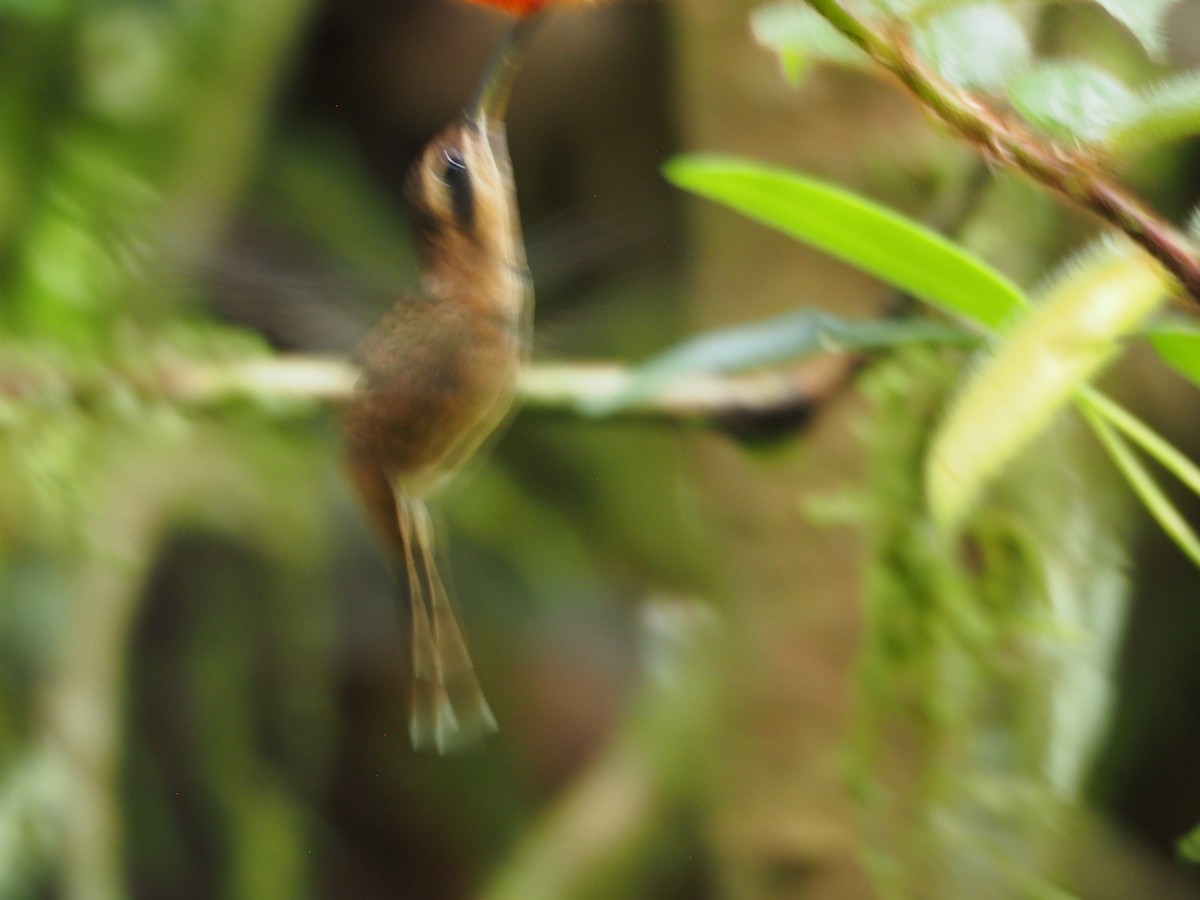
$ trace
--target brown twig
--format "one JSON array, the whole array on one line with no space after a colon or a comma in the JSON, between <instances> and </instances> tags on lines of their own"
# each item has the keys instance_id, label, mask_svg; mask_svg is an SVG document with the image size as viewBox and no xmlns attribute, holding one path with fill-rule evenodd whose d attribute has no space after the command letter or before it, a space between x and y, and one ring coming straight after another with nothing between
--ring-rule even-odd
<instances>
[{"instance_id":1,"label":"brown twig","mask_svg":"<svg viewBox=\"0 0 1200 900\"><path fill-rule=\"evenodd\" d=\"M1194 305L1200 301L1200 268L1189 240L1107 176L1094 158L1087 154L1049 142L996 110L982 99L943 80L915 57L903 35L895 28L871 27L846 10L838 0L807 0L817 12L880 65L894 74L924 105L981 152L991 164L1013 168L1078 205L1084 207L1129 236L1178 280Z\"/></svg>"}]
</instances>

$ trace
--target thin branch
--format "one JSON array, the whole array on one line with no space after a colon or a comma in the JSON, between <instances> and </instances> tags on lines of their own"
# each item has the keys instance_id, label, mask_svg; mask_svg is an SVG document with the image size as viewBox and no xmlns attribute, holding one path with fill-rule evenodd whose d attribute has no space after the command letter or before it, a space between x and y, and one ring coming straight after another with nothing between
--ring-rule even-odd
<instances>
[{"instance_id":1,"label":"thin branch","mask_svg":"<svg viewBox=\"0 0 1200 900\"><path fill-rule=\"evenodd\" d=\"M662 391L603 415L605 419L642 420L711 427L746 438L766 438L803 428L822 403L850 381L858 366L860 358L847 353L811 360L806 364L744 375L692 375L665 385ZM520 391L524 407L534 412L572 415L588 418L600 418L592 412L600 402L623 393L635 377L636 369L616 364L596 363L588 364L543 364L530 367L521 378Z\"/></svg>"},{"instance_id":2,"label":"thin branch","mask_svg":"<svg viewBox=\"0 0 1200 900\"><path fill-rule=\"evenodd\" d=\"M215 405L233 400L269 401L278 400L312 401L320 403L343 403L351 396L358 378L358 371L350 362L339 358L300 356L281 356L239 362L212 364L195 363L178 365L162 370L160 378L143 379L142 387L167 399L173 399L200 406Z\"/></svg>"},{"instance_id":3,"label":"thin branch","mask_svg":"<svg viewBox=\"0 0 1200 900\"><path fill-rule=\"evenodd\" d=\"M847 38L894 75L931 111L977 148L992 164L1013 168L1104 219L1142 247L1179 281L1193 302L1200 302L1200 268L1189 240L1105 175L1096 160L1084 153L1046 141L974 95L944 81L916 58L902 33L895 27L870 26L845 9L838 0L808 0L809 4Z\"/></svg>"},{"instance_id":4,"label":"thin branch","mask_svg":"<svg viewBox=\"0 0 1200 900\"><path fill-rule=\"evenodd\" d=\"M632 382L636 369L614 363L536 364L523 373L518 387L522 406L532 413L609 420L634 420L716 428L744 437L768 437L802 428L822 402L851 379L860 361L852 354L831 354L806 364L740 376L687 376L665 386L662 392L601 416L592 412L601 402L619 394ZM283 356L221 363L177 363L134 374L110 373L103 378L72 381L70 375L16 369L0 370L0 398L36 404L41 396L58 401L65 395L86 406L114 390L131 391L146 398L202 408L240 401L264 404L338 405L350 399L359 373L348 361L334 358Z\"/></svg>"}]
</instances>

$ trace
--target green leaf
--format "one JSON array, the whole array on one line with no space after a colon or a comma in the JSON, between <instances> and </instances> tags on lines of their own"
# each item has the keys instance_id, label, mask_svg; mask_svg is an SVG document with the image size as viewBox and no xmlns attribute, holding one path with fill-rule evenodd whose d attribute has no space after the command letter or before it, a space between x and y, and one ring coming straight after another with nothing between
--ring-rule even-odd
<instances>
[{"instance_id":1,"label":"green leaf","mask_svg":"<svg viewBox=\"0 0 1200 900\"><path fill-rule=\"evenodd\" d=\"M783 364L821 353L849 352L881 349L916 343L941 343L974 344L980 341L979 335L939 323L917 319L848 320L813 310L805 310L759 322L709 332L687 341L637 368L628 384L616 394L589 404L589 412L597 415L610 413L652 396L677 379L693 375L727 373Z\"/></svg>"},{"instance_id":2,"label":"green leaf","mask_svg":"<svg viewBox=\"0 0 1200 900\"><path fill-rule=\"evenodd\" d=\"M1176 842L1176 851L1182 859L1193 864L1200 864L1200 825L1199 824Z\"/></svg>"},{"instance_id":3,"label":"green leaf","mask_svg":"<svg viewBox=\"0 0 1200 900\"><path fill-rule=\"evenodd\" d=\"M1107 144L1114 154L1127 156L1142 152L1172 141L1200 132L1200 73L1193 71L1175 75L1142 89L1125 117L1108 135Z\"/></svg>"},{"instance_id":4,"label":"green leaf","mask_svg":"<svg viewBox=\"0 0 1200 900\"><path fill-rule=\"evenodd\" d=\"M1094 143L1103 142L1116 127L1129 119L1136 107L1137 100L1133 92L1113 75L1098 67L1082 61L1047 63L1014 78L1008 86L1011 101L1024 118L1052 136Z\"/></svg>"},{"instance_id":5,"label":"green leaf","mask_svg":"<svg viewBox=\"0 0 1200 900\"><path fill-rule=\"evenodd\" d=\"M914 47L921 56L930 61L948 82L967 88L996 88L1002 86L1017 69L1028 64L1031 54L1031 46L1023 26L1010 11L997 3L979 3L938 15L917 31L914 37Z\"/></svg>"},{"instance_id":6,"label":"green leaf","mask_svg":"<svg viewBox=\"0 0 1200 900\"><path fill-rule=\"evenodd\" d=\"M665 166L665 175L674 185L721 203L753 219L818 248L910 294L986 328L998 329L1027 303L1020 289L985 263L929 229L851 193L783 169L730 158L694 156L676 159Z\"/></svg>"},{"instance_id":7,"label":"green leaf","mask_svg":"<svg viewBox=\"0 0 1200 900\"><path fill-rule=\"evenodd\" d=\"M1200 567L1200 541L1183 516L1164 493L1111 422L1097 407L1087 402L1079 404L1081 412L1117 466L1147 510L1169 537L1196 565Z\"/></svg>"},{"instance_id":8,"label":"green leaf","mask_svg":"<svg viewBox=\"0 0 1200 900\"><path fill-rule=\"evenodd\" d=\"M1182 453L1143 422L1106 396L1090 388L1085 388L1079 393L1078 402L1087 405L1136 444L1147 454L1178 479L1191 491L1200 497L1200 469Z\"/></svg>"},{"instance_id":9,"label":"green leaf","mask_svg":"<svg viewBox=\"0 0 1200 900\"><path fill-rule=\"evenodd\" d=\"M1165 363L1180 375L1200 387L1200 322L1174 318L1168 321L1154 324L1144 331L1156 352Z\"/></svg>"},{"instance_id":10,"label":"green leaf","mask_svg":"<svg viewBox=\"0 0 1200 900\"><path fill-rule=\"evenodd\" d=\"M1111 16L1123 24L1141 43L1149 55L1157 59L1162 59L1166 49L1164 21L1166 13L1175 0L1096 0Z\"/></svg>"},{"instance_id":11,"label":"green leaf","mask_svg":"<svg viewBox=\"0 0 1200 900\"><path fill-rule=\"evenodd\" d=\"M817 12L801 2L781 2L756 9L750 16L751 32L758 43L777 54L789 81L796 81L805 68L812 62L829 62L856 67L865 67L870 61L868 56L839 32Z\"/></svg>"},{"instance_id":12,"label":"green leaf","mask_svg":"<svg viewBox=\"0 0 1200 900\"><path fill-rule=\"evenodd\" d=\"M1007 343L975 373L953 405L931 443L926 475L929 501L934 520L945 531L954 532L993 477L1049 424L1080 388L1120 352L1123 339L1166 301L1170 281L1160 268L1132 245L1109 244L1075 265L1075 276L1060 282L1019 327L1009 333Z\"/></svg>"}]
</instances>

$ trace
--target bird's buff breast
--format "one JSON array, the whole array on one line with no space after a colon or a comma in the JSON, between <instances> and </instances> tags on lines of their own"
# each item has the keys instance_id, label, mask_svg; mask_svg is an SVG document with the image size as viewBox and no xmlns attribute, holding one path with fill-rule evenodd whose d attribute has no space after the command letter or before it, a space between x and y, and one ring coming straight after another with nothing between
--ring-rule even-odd
<instances>
[{"instance_id":1,"label":"bird's buff breast","mask_svg":"<svg viewBox=\"0 0 1200 900\"><path fill-rule=\"evenodd\" d=\"M506 417L512 405L522 352L516 330L499 321L463 323L448 315L437 322L423 322L419 333L412 326L416 323L400 321L390 336L385 328L380 341L368 341L362 352L363 375L346 417L346 433L351 452L372 458L394 486L415 497L427 496L451 478Z\"/></svg>"}]
</instances>

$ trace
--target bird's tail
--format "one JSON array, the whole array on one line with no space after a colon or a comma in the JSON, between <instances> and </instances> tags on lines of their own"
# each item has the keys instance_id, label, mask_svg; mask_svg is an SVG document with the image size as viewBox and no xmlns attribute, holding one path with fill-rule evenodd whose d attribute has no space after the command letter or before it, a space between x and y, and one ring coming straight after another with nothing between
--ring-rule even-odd
<instances>
[{"instance_id":1,"label":"bird's tail","mask_svg":"<svg viewBox=\"0 0 1200 900\"><path fill-rule=\"evenodd\" d=\"M441 755L464 749L497 730L497 724L478 683L464 638L436 566L432 524L424 501L397 494L397 511L410 590L413 677L410 737L415 750L435 749Z\"/></svg>"}]
</instances>

